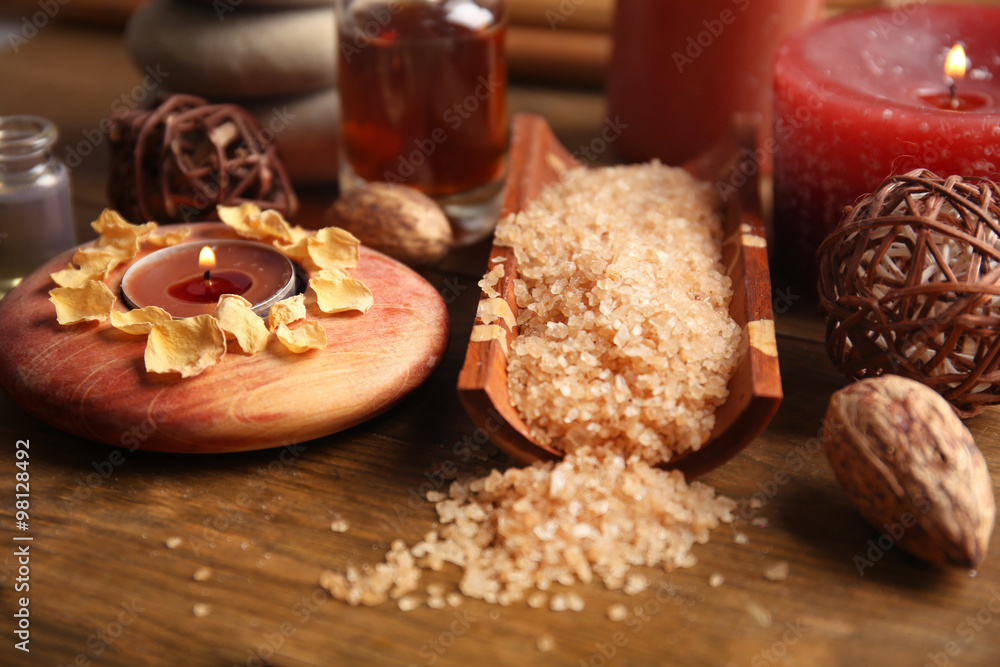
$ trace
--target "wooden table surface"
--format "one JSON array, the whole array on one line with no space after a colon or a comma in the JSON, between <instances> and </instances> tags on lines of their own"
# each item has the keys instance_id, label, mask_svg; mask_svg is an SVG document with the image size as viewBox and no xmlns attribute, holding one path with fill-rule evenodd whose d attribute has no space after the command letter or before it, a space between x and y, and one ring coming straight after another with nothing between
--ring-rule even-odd
<instances>
[{"instance_id":1,"label":"wooden table surface","mask_svg":"<svg viewBox=\"0 0 1000 667\"><path fill-rule=\"evenodd\" d=\"M922 563L892 547L854 511L836 482L816 440L829 394L844 384L824 355L821 324L803 286L773 277L785 400L772 424L744 453L703 480L740 502L738 524L716 530L710 543L696 548L697 566L666 575L654 573L654 588L633 598L595 585L575 587L587 603L583 612L557 612L468 600L456 609L401 611L393 604L357 609L330 599L318 585L321 570L380 561L389 542L399 537L411 544L428 530L436 515L421 493L439 484L442 465L473 473L508 464L500 455L484 461L465 455L464 445L479 437L456 398L455 384L473 317L487 249L481 246L457 251L428 277L446 298L452 319L451 345L440 368L425 385L393 410L350 431L283 449L240 454L188 456L113 449L62 434L23 413L3 394L0 402L0 665L542 665L971 665L1000 665L1000 547L995 547L977 572L942 570ZM130 66L117 33L51 25L18 53L0 52L0 114L32 112L54 119L68 144L76 144L107 114L112 101L135 90L141 78ZM513 88L512 109L544 113L571 151L598 135L606 113L598 92ZM90 221L104 205L105 151L101 146L73 172L76 216ZM30 440L30 520L28 531L14 531L15 443ZM968 422L993 471L994 487L1000 480L1000 412L992 410ZM14 650L16 599L30 597L30 654ZM791 566L787 581L767 581L761 572L781 559ZM622 601L631 609L626 622L611 622L605 609ZM458 570L447 569L424 579L456 587ZM30 544L30 573L22 576L15 549ZM332 197L332 192L306 192L316 211ZM550 653L536 648L542 635L555 639ZM330 530L336 517L350 523L347 533ZM142 424L122 424L122 432L141 436ZM735 529L749 535L749 544L734 543ZM725 577L719 588L707 583L715 572Z\"/></svg>"}]
</instances>

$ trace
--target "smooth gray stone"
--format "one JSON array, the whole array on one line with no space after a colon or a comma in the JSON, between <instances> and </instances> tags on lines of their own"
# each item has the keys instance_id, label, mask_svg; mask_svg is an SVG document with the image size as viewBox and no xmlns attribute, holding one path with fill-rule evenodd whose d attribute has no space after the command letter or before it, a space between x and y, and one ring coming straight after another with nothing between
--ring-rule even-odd
<instances>
[{"instance_id":1,"label":"smooth gray stone","mask_svg":"<svg viewBox=\"0 0 1000 667\"><path fill-rule=\"evenodd\" d=\"M168 88L215 98L255 98L302 93L324 89L336 83L334 19L332 5L315 8L264 11L238 6L231 12L223 13L207 3L178 0L151 0L133 13L126 29L126 43L133 59L140 69L155 67L166 74L163 84Z\"/></svg>"}]
</instances>

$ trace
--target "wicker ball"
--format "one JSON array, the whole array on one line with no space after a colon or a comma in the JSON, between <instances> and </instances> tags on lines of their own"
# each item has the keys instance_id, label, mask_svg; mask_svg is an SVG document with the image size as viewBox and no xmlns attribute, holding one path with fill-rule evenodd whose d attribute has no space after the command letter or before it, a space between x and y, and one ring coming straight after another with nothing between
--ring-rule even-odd
<instances>
[{"instance_id":1,"label":"wicker ball","mask_svg":"<svg viewBox=\"0 0 1000 667\"><path fill-rule=\"evenodd\" d=\"M112 114L110 137L112 163L107 193L112 206L131 221L188 222L217 219L216 206L220 204L232 206L251 201L262 208L274 209L291 218L297 212L298 202L285 169L277 154L271 131L261 129L249 111L233 104L210 104L199 96L170 95L152 110L126 110Z\"/></svg>"},{"instance_id":2,"label":"wicker ball","mask_svg":"<svg viewBox=\"0 0 1000 667\"><path fill-rule=\"evenodd\" d=\"M818 249L820 306L826 319L827 352L839 370L855 380L890 373L921 381L941 393L962 417L971 416L1000 401L1000 215L1000 186L987 179L942 178L927 170L918 170L888 179L873 193L846 210L843 220Z\"/></svg>"}]
</instances>

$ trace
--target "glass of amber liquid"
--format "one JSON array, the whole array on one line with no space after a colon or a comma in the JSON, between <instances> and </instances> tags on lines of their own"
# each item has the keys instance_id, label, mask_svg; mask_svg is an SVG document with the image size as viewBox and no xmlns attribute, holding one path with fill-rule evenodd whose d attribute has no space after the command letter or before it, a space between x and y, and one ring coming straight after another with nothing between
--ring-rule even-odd
<instances>
[{"instance_id":1,"label":"glass of amber liquid","mask_svg":"<svg viewBox=\"0 0 1000 667\"><path fill-rule=\"evenodd\" d=\"M338 69L341 103L340 185L343 191L364 182L387 182L408 185L435 199L449 216L458 244L475 242L489 234L496 220L504 174L507 138L505 37L506 15L502 0L336 0Z\"/></svg>"}]
</instances>

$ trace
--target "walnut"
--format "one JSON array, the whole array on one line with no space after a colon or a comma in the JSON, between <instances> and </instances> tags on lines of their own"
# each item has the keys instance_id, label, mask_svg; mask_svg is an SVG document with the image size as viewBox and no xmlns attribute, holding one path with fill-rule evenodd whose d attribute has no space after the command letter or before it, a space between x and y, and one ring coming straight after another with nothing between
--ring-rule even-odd
<instances>
[{"instance_id":1,"label":"walnut","mask_svg":"<svg viewBox=\"0 0 1000 667\"><path fill-rule=\"evenodd\" d=\"M973 567L985 557L996 514L992 483L983 457L971 435L949 405L937 392L918 382L897 376L890 375L863 380L841 389L832 396L827 411L823 437L825 452L836 476L858 510L871 524L891 535L900 547L920 558L942 565Z\"/></svg>"},{"instance_id":2,"label":"walnut","mask_svg":"<svg viewBox=\"0 0 1000 667\"><path fill-rule=\"evenodd\" d=\"M328 224L343 228L355 235L365 245L371 247L414 267L434 266L449 250L453 241L452 231L446 216L435 202L415 189L400 185L381 183L369 183L347 191L327 212Z\"/></svg>"}]
</instances>

